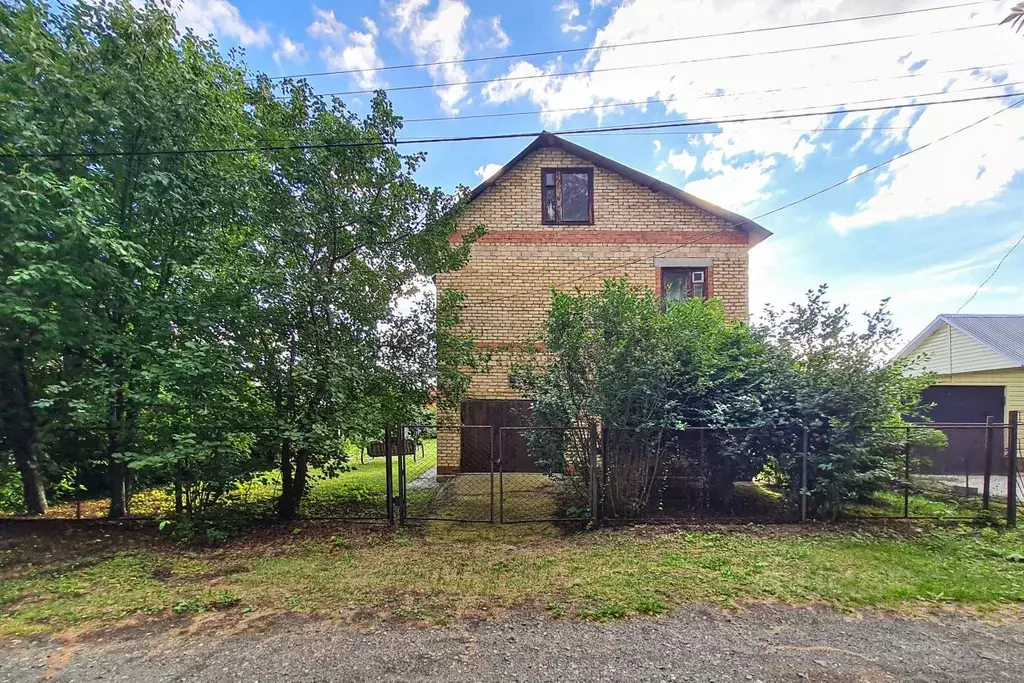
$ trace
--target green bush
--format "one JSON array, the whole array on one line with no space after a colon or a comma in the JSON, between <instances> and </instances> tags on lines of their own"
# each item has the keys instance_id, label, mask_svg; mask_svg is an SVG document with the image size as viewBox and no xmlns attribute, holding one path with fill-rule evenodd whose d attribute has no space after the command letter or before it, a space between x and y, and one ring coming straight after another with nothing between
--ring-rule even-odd
<instances>
[{"instance_id":1,"label":"green bush","mask_svg":"<svg viewBox=\"0 0 1024 683\"><path fill-rule=\"evenodd\" d=\"M607 280L599 293L554 293L542 347L513 365L512 380L533 402L533 424L567 429L527 432L527 443L534 461L544 472L565 478L579 505L586 504L589 479L587 426L593 421L605 428L603 485L605 513L631 517L662 509L672 473L697 473L702 491L674 491L720 509L731 506L735 482L760 476L773 484L787 486L791 505L799 498L802 436L806 425L809 439L809 499L812 513L832 515L846 502L864 499L889 486L901 465L904 416L913 415L930 377L906 377L906 362L886 363L898 335L884 304L867 316L862 330L855 329L845 306L831 307L823 286L785 312L767 311L765 325L752 328L727 318L719 301L691 300L664 304L652 291L623 280ZM934 442L942 436L918 431L914 439Z\"/></svg>"},{"instance_id":2,"label":"green bush","mask_svg":"<svg viewBox=\"0 0 1024 683\"><path fill-rule=\"evenodd\" d=\"M20 475L12 463L6 462L6 459L0 456L0 513L17 514L24 512L24 500L22 484Z\"/></svg>"}]
</instances>

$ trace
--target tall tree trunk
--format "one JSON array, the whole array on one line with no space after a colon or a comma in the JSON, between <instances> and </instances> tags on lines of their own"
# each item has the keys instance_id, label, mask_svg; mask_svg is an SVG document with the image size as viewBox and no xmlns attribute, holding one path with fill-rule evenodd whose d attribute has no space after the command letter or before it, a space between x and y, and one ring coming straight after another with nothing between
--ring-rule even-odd
<instances>
[{"instance_id":1,"label":"tall tree trunk","mask_svg":"<svg viewBox=\"0 0 1024 683\"><path fill-rule=\"evenodd\" d=\"M286 520L295 518L298 512L298 508L305 491L308 475L308 465L309 459L308 452L304 450L295 450L293 445L290 441L286 440L282 447L281 465L282 483L282 492L278 507L279 518Z\"/></svg>"},{"instance_id":2,"label":"tall tree trunk","mask_svg":"<svg viewBox=\"0 0 1024 683\"><path fill-rule=\"evenodd\" d=\"M9 365L0 371L0 404L5 414L3 427L7 434L7 441L13 453L16 466L21 476L26 512L31 515L43 515L47 510L47 505L43 480L40 471L38 455L36 448L37 433L35 413L32 407L31 387L22 347L16 343L12 349Z\"/></svg>"},{"instance_id":3,"label":"tall tree trunk","mask_svg":"<svg viewBox=\"0 0 1024 683\"><path fill-rule=\"evenodd\" d=\"M112 519L119 519L127 516L128 512L127 468L124 462L119 459L119 454L122 449L121 432L123 428L124 406L124 389L118 389L114 404L111 411L111 429L108 445L107 461L108 481L110 489L110 504L107 516Z\"/></svg>"},{"instance_id":4,"label":"tall tree trunk","mask_svg":"<svg viewBox=\"0 0 1024 683\"><path fill-rule=\"evenodd\" d=\"M112 460L108 461L108 478L110 490L110 505L108 513L108 517L112 519L119 519L124 517L128 514L127 503L127 483L126 468L123 463Z\"/></svg>"},{"instance_id":5,"label":"tall tree trunk","mask_svg":"<svg viewBox=\"0 0 1024 683\"><path fill-rule=\"evenodd\" d=\"M282 490L278 505L278 514L281 519L292 519L297 511L298 502L294 494L294 477L293 446L291 440L285 439L281 446L281 454L280 467L282 483Z\"/></svg>"}]
</instances>

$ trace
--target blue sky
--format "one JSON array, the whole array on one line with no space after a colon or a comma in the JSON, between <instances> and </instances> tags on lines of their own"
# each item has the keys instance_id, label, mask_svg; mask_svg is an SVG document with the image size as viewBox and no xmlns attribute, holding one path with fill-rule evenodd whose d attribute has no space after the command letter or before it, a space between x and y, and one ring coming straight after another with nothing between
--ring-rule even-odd
<instances>
[{"instance_id":1,"label":"blue sky","mask_svg":"<svg viewBox=\"0 0 1024 683\"><path fill-rule=\"evenodd\" d=\"M391 93L396 112L408 119L441 117L439 121L407 123L405 137L456 136L740 117L778 111L814 113L806 117L670 130L574 135L572 140L747 216L754 217L995 113L992 119L822 195L760 221L776 234L752 252L751 309L787 304L818 283L830 283L834 300L864 311L886 296L909 339L936 314L957 311L1024 230L1024 107L999 113L1012 98L820 116L844 102L851 108L978 97L1024 91L1024 36L993 25L1007 14L1011 1L995 1L894 17L682 41L677 38L957 4L955 0L519 0L344 0L283 3L266 0L182 0L178 22L215 37L225 49L242 44L252 68L274 75L343 70L351 73L310 78L320 93L425 84L433 87ZM473 186L529 143L528 139L428 145L421 181L451 190L458 184ZM979 313L1024 313L1024 245L964 311ZM393 70L380 67L581 48L571 53ZM365 110L367 94L343 97L356 112ZM595 69L594 73L552 78L546 74ZM527 115L476 119L455 118L515 112ZM669 40L653 44L608 48L604 46ZM488 81L477 85L451 85L468 80Z\"/></svg>"}]
</instances>

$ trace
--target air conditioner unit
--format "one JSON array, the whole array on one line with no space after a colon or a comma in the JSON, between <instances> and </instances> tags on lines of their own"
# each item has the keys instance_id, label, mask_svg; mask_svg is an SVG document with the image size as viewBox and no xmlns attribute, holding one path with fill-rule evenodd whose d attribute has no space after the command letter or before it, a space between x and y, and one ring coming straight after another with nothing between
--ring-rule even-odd
<instances>
[{"instance_id":1,"label":"air conditioner unit","mask_svg":"<svg viewBox=\"0 0 1024 683\"><path fill-rule=\"evenodd\" d=\"M703 284L705 280L705 273L702 271L692 272L692 283L697 284Z\"/></svg>"}]
</instances>

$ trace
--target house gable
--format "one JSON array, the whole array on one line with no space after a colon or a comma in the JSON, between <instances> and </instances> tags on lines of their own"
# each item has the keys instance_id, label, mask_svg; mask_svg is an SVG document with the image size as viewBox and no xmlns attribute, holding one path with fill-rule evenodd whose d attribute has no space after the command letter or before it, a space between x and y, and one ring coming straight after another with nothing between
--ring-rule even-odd
<instances>
[{"instance_id":1,"label":"house gable","mask_svg":"<svg viewBox=\"0 0 1024 683\"><path fill-rule=\"evenodd\" d=\"M1013 353L1014 340L1002 339L999 334L991 334L999 327L993 324L999 316L961 316L950 315L938 317L920 334L898 354L896 358L909 358L914 360L913 373L933 372L940 374L953 374L1017 368L1024 366L1020 358Z\"/></svg>"},{"instance_id":2,"label":"house gable","mask_svg":"<svg viewBox=\"0 0 1024 683\"><path fill-rule=\"evenodd\" d=\"M771 233L750 220L692 196L675 187L553 135L544 133L495 174L472 191L469 200L470 207L464 227L482 223L491 231L533 229L549 230L570 227L542 223L541 202L541 168L593 168L594 223L585 227L599 230L670 231L712 231L730 234L735 243L757 244ZM580 229L584 226L572 226L573 234L563 235L571 242L587 243L588 239L599 239ZM657 244L659 237L653 233L649 239ZM509 206L515 206L511 216Z\"/></svg>"}]
</instances>

